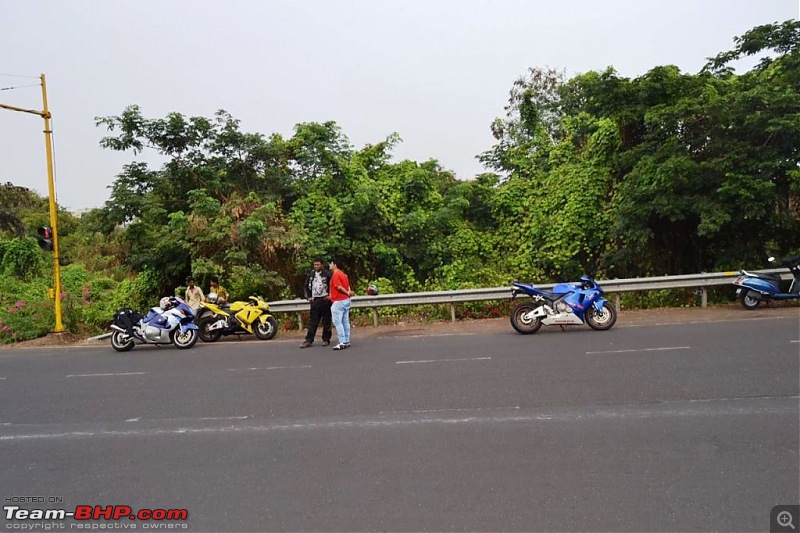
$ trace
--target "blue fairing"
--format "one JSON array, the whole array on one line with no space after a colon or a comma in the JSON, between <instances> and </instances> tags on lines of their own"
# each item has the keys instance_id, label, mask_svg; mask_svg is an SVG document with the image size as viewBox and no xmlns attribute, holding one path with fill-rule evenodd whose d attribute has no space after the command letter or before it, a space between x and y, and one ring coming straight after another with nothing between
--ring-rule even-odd
<instances>
[{"instance_id":1,"label":"blue fairing","mask_svg":"<svg viewBox=\"0 0 800 533\"><path fill-rule=\"evenodd\" d=\"M158 308L151 308L147 315L144 317L143 322L146 324L162 328L166 327L167 323L167 318L162 314Z\"/></svg>"},{"instance_id":2,"label":"blue fairing","mask_svg":"<svg viewBox=\"0 0 800 533\"><path fill-rule=\"evenodd\" d=\"M604 306L608 304L608 301L605 299L596 299L593 304L596 310L602 312Z\"/></svg>"},{"instance_id":3,"label":"blue fairing","mask_svg":"<svg viewBox=\"0 0 800 533\"><path fill-rule=\"evenodd\" d=\"M513 286L530 295L543 295L547 294L547 292L540 290L536 288L532 285L518 282L512 282Z\"/></svg>"},{"instance_id":4,"label":"blue fairing","mask_svg":"<svg viewBox=\"0 0 800 533\"><path fill-rule=\"evenodd\" d=\"M180 325L180 329L183 334L189 330L197 330L198 326L193 322L189 322L187 323L181 323Z\"/></svg>"},{"instance_id":5,"label":"blue fairing","mask_svg":"<svg viewBox=\"0 0 800 533\"><path fill-rule=\"evenodd\" d=\"M554 286L551 292L555 294L565 294L573 291L580 287L578 285L570 283L562 283L554 285Z\"/></svg>"},{"instance_id":6,"label":"blue fairing","mask_svg":"<svg viewBox=\"0 0 800 533\"><path fill-rule=\"evenodd\" d=\"M755 290L760 291L771 293L777 293L781 292L779 288L776 283L770 281L762 278L752 277L748 277L742 282L742 286L744 286Z\"/></svg>"}]
</instances>

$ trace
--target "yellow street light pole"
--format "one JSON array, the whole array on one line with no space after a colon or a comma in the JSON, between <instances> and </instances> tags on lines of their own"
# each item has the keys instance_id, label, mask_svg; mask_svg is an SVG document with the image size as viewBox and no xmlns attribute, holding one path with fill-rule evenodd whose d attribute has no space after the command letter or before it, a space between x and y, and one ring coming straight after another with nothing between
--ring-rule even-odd
<instances>
[{"instance_id":1,"label":"yellow street light pole","mask_svg":"<svg viewBox=\"0 0 800 533\"><path fill-rule=\"evenodd\" d=\"M57 219L57 207L55 196L54 173L52 143L51 115L48 108L45 73L40 76L42 90L43 110L39 111L20 108L0 103L0 108L40 115L44 120L44 130L46 145L47 168L48 178L50 222L52 232L53 256L54 286L55 325L54 333L63 333L61 297L61 287Z\"/></svg>"}]
</instances>

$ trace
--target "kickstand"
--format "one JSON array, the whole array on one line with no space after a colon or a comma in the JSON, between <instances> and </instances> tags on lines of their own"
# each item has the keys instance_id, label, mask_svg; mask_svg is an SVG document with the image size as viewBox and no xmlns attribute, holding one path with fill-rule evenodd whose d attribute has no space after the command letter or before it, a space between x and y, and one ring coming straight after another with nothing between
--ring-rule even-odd
<instances>
[{"instance_id":1,"label":"kickstand","mask_svg":"<svg viewBox=\"0 0 800 533\"><path fill-rule=\"evenodd\" d=\"M559 325L559 327L560 327L562 331L566 331L565 327L563 325Z\"/></svg>"}]
</instances>

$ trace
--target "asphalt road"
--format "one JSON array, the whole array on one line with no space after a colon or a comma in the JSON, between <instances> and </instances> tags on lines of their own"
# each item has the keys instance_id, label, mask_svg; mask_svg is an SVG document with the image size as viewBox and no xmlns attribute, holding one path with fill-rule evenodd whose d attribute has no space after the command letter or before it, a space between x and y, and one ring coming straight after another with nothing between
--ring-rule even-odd
<instances>
[{"instance_id":1,"label":"asphalt road","mask_svg":"<svg viewBox=\"0 0 800 533\"><path fill-rule=\"evenodd\" d=\"M0 498L35 496L63 498L67 509L79 505L127 505L135 509L189 509L188 531L577 531L768 531L771 507L800 501L800 316L791 311L770 317L700 324L653 325L596 332L586 328L548 329L529 337L511 331L427 337L359 338L356 329L351 350L337 352L319 346L299 351L296 341L201 344L189 351L140 347L124 355L105 347L0 351ZM154 524L124 520L103 525L129 528ZM22 509L61 507L53 503L22 503ZM21 522L0 520L7 531Z\"/></svg>"}]
</instances>

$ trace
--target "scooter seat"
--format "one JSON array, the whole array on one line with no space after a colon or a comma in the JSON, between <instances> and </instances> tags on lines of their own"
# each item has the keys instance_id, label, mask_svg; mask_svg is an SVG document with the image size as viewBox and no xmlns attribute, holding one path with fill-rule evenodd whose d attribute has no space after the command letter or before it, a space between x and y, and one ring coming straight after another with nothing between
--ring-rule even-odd
<instances>
[{"instance_id":1,"label":"scooter seat","mask_svg":"<svg viewBox=\"0 0 800 533\"><path fill-rule=\"evenodd\" d=\"M745 275L758 278L778 282L782 281L778 274L765 273L753 272L749 272L744 270L742 271Z\"/></svg>"}]
</instances>

